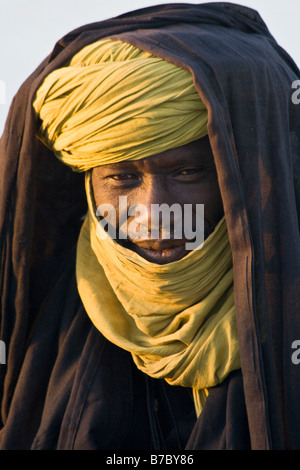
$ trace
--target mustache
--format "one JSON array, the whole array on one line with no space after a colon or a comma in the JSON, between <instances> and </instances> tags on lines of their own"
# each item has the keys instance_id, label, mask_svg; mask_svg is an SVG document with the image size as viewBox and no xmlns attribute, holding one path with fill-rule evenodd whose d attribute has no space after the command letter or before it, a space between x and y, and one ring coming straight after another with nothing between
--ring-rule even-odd
<instances>
[{"instance_id":1,"label":"mustache","mask_svg":"<svg viewBox=\"0 0 300 470\"><path fill-rule=\"evenodd\" d=\"M194 242L198 236L196 235L192 238L187 239L186 237L182 236L182 233L177 233L177 237L172 229L172 228L159 231L160 236L153 237L153 230L151 230L151 227L144 225L144 232L133 232L133 237L130 236L130 232L126 231L124 227L122 231L119 228L118 234L120 234L116 237L116 241L126 248L129 248L135 245L142 248L158 250L166 249L170 247L174 247L182 245L182 243L187 241ZM204 241L213 233L215 226L211 225L208 221L204 221ZM158 229L161 227L153 227Z\"/></svg>"}]
</instances>

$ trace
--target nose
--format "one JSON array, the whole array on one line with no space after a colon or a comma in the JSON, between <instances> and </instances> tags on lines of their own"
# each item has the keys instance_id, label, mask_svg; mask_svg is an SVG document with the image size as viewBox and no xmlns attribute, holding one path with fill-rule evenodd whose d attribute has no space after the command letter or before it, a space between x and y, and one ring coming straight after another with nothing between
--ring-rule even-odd
<instances>
[{"instance_id":1,"label":"nose","mask_svg":"<svg viewBox=\"0 0 300 470\"><path fill-rule=\"evenodd\" d=\"M176 214L181 217L181 208L179 204L172 200L172 194L163 177L159 176L150 176L140 190L136 202L135 209L131 215L138 214L138 219L141 230L147 237L151 232L151 238L160 238L165 237L170 238L174 228L174 222L177 217Z\"/></svg>"},{"instance_id":2,"label":"nose","mask_svg":"<svg viewBox=\"0 0 300 470\"><path fill-rule=\"evenodd\" d=\"M159 205L164 203L166 204L170 204L170 190L166 182L164 177L160 175L151 175L145 181L141 189L139 196L139 203L143 204L150 212L152 205Z\"/></svg>"}]
</instances>

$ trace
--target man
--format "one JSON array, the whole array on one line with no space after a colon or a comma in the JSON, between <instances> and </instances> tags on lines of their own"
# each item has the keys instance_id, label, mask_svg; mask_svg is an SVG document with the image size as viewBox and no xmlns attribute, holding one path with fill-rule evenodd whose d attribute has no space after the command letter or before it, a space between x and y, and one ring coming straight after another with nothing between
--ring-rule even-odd
<instances>
[{"instance_id":1,"label":"man","mask_svg":"<svg viewBox=\"0 0 300 470\"><path fill-rule=\"evenodd\" d=\"M1 366L2 418L1 449L300 449L297 427L300 413L298 404L299 370L291 359L299 331L299 229L297 213L299 162L299 108L291 101L292 87L300 72L286 53L279 47L256 12L233 4L160 5L82 28L65 36L20 90L13 102L1 144L1 285L2 321L1 338L7 346L7 366ZM169 238L164 238L161 223L156 237L147 236L154 226L151 207L163 204L192 208L189 219L194 235L197 227L197 207L204 204L204 243L190 251L186 244L193 239L185 234L176 239L173 218ZM127 228L134 218L129 208L136 205L148 209L148 216L136 226L146 227L141 238L121 229L120 197L126 197L125 208ZM116 212L115 224L101 224L107 213L96 208L109 204ZM112 227L119 235L111 237Z\"/></svg>"}]
</instances>

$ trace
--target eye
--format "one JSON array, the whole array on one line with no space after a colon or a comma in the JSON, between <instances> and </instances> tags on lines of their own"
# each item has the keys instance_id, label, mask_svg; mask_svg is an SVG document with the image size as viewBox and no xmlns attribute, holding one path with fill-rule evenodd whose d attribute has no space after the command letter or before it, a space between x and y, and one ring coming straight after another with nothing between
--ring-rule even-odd
<instances>
[{"instance_id":1,"label":"eye","mask_svg":"<svg viewBox=\"0 0 300 470\"><path fill-rule=\"evenodd\" d=\"M108 178L110 178L117 181L122 181L131 180L136 178L136 175L128 174L129 173L124 173L122 174L112 175Z\"/></svg>"},{"instance_id":2,"label":"eye","mask_svg":"<svg viewBox=\"0 0 300 470\"><path fill-rule=\"evenodd\" d=\"M203 170L204 169L196 168L187 168L182 170L181 170L177 173L180 175L187 176L196 174Z\"/></svg>"},{"instance_id":3,"label":"eye","mask_svg":"<svg viewBox=\"0 0 300 470\"><path fill-rule=\"evenodd\" d=\"M106 176L106 180L110 182L110 184L118 186L125 185L130 185L134 184L139 180L138 175L130 173L119 173L117 174L113 174Z\"/></svg>"},{"instance_id":4,"label":"eye","mask_svg":"<svg viewBox=\"0 0 300 470\"><path fill-rule=\"evenodd\" d=\"M196 179L201 177L206 169L207 168L201 167L185 167L187 168L182 168L177 170L174 174L173 176L177 179L179 179L183 181L193 181Z\"/></svg>"}]
</instances>

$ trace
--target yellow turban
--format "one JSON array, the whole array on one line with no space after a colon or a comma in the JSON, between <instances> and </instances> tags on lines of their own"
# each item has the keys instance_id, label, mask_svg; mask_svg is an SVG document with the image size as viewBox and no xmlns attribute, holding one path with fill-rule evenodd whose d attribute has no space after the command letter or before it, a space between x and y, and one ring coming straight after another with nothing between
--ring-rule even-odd
<instances>
[{"instance_id":1,"label":"yellow turban","mask_svg":"<svg viewBox=\"0 0 300 470\"><path fill-rule=\"evenodd\" d=\"M207 111L194 87L192 75L188 71L138 49L127 43L106 39L89 45L76 54L67 66L56 70L48 75L38 90L33 105L40 120L40 126L37 132L40 139L53 150L57 157L76 171L85 171L97 166L127 160L134 160L157 154L169 149L181 146L207 135Z\"/></svg>"}]
</instances>

